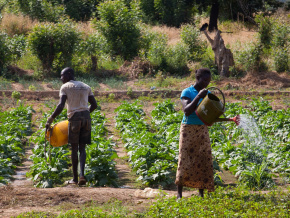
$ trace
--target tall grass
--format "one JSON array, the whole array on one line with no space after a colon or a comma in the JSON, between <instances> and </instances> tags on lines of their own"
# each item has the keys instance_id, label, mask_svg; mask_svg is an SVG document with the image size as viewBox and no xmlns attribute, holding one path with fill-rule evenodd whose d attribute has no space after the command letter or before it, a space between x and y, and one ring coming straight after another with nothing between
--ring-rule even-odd
<instances>
[{"instance_id":1,"label":"tall grass","mask_svg":"<svg viewBox=\"0 0 290 218\"><path fill-rule=\"evenodd\" d=\"M0 77L0 90L11 90L12 89L11 82L12 81L9 81L6 79L2 77Z\"/></svg>"},{"instance_id":2,"label":"tall grass","mask_svg":"<svg viewBox=\"0 0 290 218\"><path fill-rule=\"evenodd\" d=\"M21 34L27 35L29 31L33 28L36 23L37 25L37 21L34 21L27 16L26 16L19 14L18 15L9 13L5 13L3 16L0 27L3 30L11 37L12 37L15 35L23 35Z\"/></svg>"},{"instance_id":3,"label":"tall grass","mask_svg":"<svg viewBox=\"0 0 290 218\"><path fill-rule=\"evenodd\" d=\"M125 89L127 89L127 85L124 83L124 79L115 77L109 77L111 78L106 78L103 80L102 81L103 83L107 85L113 89L127 90Z\"/></svg>"},{"instance_id":4,"label":"tall grass","mask_svg":"<svg viewBox=\"0 0 290 218\"><path fill-rule=\"evenodd\" d=\"M33 91L44 90L44 89L41 85L40 83L33 79L34 80L28 80L21 77L20 77L18 81L22 86L23 86L24 90L29 90Z\"/></svg>"}]
</instances>

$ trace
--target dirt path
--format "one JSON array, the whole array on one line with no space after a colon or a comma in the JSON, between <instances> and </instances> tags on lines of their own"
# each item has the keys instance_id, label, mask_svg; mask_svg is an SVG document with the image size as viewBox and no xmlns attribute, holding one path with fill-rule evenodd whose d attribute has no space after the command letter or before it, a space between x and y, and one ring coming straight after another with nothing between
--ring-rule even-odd
<instances>
[{"instance_id":1,"label":"dirt path","mask_svg":"<svg viewBox=\"0 0 290 218\"><path fill-rule=\"evenodd\" d=\"M13 176L14 181L11 184L11 186L16 188L19 187L32 187L33 185L33 184L32 180L27 179L26 174L29 170L30 165L31 167L32 162L29 158L32 154L33 145L31 144L25 148L25 157L21 166L18 166L16 169L16 175Z\"/></svg>"},{"instance_id":2,"label":"dirt path","mask_svg":"<svg viewBox=\"0 0 290 218\"><path fill-rule=\"evenodd\" d=\"M108 119L105 125L108 130L108 137L112 137L113 141L117 144L114 148L117 152L118 158L115 159L116 163L116 168L118 176L118 185L122 188L136 188L136 181L137 177L132 173L128 162L127 161L128 157L118 132L115 127L116 122L114 118L116 114L115 115L114 110L121 104L106 104L102 107L102 111L106 114L106 119Z\"/></svg>"}]
</instances>

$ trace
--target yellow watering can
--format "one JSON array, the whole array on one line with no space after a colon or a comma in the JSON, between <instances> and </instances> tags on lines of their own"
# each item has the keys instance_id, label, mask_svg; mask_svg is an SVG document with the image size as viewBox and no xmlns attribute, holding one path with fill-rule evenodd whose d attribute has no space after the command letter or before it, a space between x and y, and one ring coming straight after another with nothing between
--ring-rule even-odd
<instances>
[{"instance_id":1,"label":"yellow watering can","mask_svg":"<svg viewBox=\"0 0 290 218\"><path fill-rule=\"evenodd\" d=\"M195 112L200 119L205 125L210 126L215 122L226 121L234 121L238 126L240 122L240 117L238 114L236 117L232 118L219 118L225 111L225 98L223 92L219 89L215 87L211 87L207 89L215 89L219 91L222 95L223 99L222 103L219 98L215 95L211 93L208 93L207 95L198 106Z\"/></svg>"},{"instance_id":2,"label":"yellow watering can","mask_svg":"<svg viewBox=\"0 0 290 218\"><path fill-rule=\"evenodd\" d=\"M59 147L64 145L68 143L68 120L64 121L62 121L58 123L57 123L46 131L46 138L53 147Z\"/></svg>"}]
</instances>

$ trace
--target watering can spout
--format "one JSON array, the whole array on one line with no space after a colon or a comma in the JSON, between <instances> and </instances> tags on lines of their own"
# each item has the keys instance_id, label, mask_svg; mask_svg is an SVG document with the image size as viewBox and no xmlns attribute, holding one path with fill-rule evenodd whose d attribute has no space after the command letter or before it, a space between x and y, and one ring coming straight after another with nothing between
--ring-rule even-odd
<instances>
[{"instance_id":1,"label":"watering can spout","mask_svg":"<svg viewBox=\"0 0 290 218\"><path fill-rule=\"evenodd\" d=\"M235 122L237 126L240 124L240 115L238 115L232 118L230 118L231 121Z\"/></svg>"},{"instance_id":2,"label":"watering can spout","mask_svg":"<svg viewBox=\"0 0 290 218\"><path fill-rule=\"evenodd\" d=\"M240 115L238 115L232 118L217 118L215 122L230 121L231 121L235 122L237 126L240 124Z\"/></svg>"}]
</instances>

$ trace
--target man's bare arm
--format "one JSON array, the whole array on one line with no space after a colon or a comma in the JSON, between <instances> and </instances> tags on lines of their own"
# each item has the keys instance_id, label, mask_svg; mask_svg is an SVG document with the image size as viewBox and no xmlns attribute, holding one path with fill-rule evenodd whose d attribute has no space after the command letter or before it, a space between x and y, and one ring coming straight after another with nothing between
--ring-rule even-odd
<instances>
[{"instance_id":1,"label":"man's bare arm","mask_svg":"<svg viewBox=\"0 0 290 218\"><path fill-rule=\"evenodd\" d=\"M90 104L89 110L91 114L97 107L97 103L96 100L94 96L89 96L88 99L88 101Z\"/></svg>"}]
</instances>

